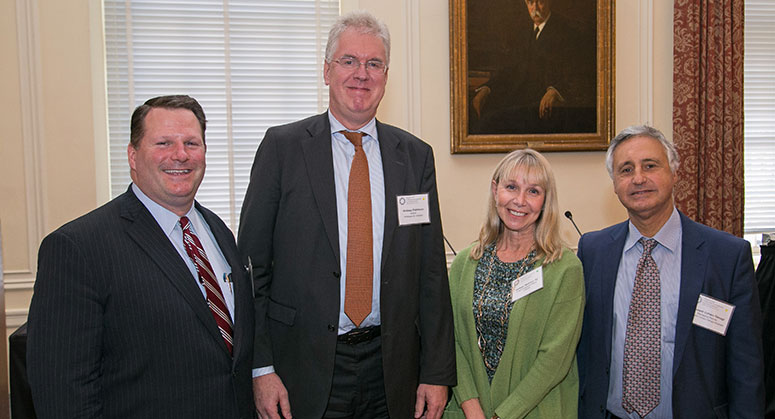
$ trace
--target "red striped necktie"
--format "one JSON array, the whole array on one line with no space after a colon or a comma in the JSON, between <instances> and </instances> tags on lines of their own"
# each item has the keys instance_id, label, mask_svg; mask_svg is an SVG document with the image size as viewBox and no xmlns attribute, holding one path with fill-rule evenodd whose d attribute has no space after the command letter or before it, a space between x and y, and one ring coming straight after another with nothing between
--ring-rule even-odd
<instances>
[{"instance_id":1,"label":"red striped necktie","mask_svg":"<svg viewBox=\"0 0 775 419\"><path fill-rule=\"evenodd\" d=\"M185 216L180 218L180 222L183 233L183 243L186 251L196 268L200 283L202 283L205 289L207 302L213 317L225 342L230 354L233 352L233 346L232 321L221 289L215 278L215 274L198 237L193 233L189 219Z\"/></svg>"}]
</instances>

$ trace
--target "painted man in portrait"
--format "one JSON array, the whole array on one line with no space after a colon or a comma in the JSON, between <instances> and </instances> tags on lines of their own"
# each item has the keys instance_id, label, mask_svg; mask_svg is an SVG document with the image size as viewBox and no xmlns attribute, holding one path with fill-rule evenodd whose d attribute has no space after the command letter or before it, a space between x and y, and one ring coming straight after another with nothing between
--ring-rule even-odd
<instances>
[{"instance_id":1,"label":"painted man in portrait","mask_svg":"<svg viewBox=\"0 0 775 419\"><path fill-rule=\"evenodd\" d=\"M477 62L475 39L471 38L469 69L475 72L480 69L489 76L484 83L471 92L470 133L475 134L526 134L587 133L596 131L596 52L594 19L570 18L558 7L556 11L552 0L524 0L505 3L502 12L493 7L488 11L476 10L470 5L471 25L477 24L475 14L491 14L490 39L483 42L500 42L500 48L492 49L497 59L484 59L482 63ZM594 11L594 1L585 1L590 9Z\"/></svg>"}]
</instances>

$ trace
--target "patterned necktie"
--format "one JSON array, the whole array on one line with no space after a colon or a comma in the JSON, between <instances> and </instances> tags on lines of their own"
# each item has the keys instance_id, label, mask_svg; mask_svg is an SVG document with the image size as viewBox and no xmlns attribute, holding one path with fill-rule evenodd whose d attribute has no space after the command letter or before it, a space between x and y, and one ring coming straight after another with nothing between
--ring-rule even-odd
<instances>
[{"instance_id":1,"label":"patterned necktie","mask_svg":"<svg viewBox=\"0 0 775 419\"><path fill-rule=\"evenodd\" d=\"M661 344L661 295L659 270L651 254L657 243L654 239L642 238L638 241L643 245L643 252L637 266L635 282L628 316L624 349L623 372L623 389L622 406L630 414L633 410L643 418L660 403Z\"/></svg>"},{"instance_id":2,"label":"patterned necktie","mask_svg":"<svg viewBox=\"0 0 775 419\"><path fill-rule=\"evenodd\" d=\"M203 285L206 291L206 297L209 308L230 353L231 354L233 350L232 325L232 321L222 293L220 287L215 278L215 274L202 246L197 236L191 231L189 219L185 216L180 218L180 224L183 231L183 244L188 255L194 264L200 281Z\"/></svg>"},{"instance_id":3,"label":"patterned necktie","mask_svg":"<svg viewBox=\"0 0 775 419\"><path fill-rule=\"evenodd\" d=\"M347 249L345 303L345 313L357 327L371 313L373 270L372 217L370 185L368 163L362 144L362 133L356 132L341 131L345 136L355 147L355 152L350 170L348 190L348 226Z\"/></svg>"}]
</instances>

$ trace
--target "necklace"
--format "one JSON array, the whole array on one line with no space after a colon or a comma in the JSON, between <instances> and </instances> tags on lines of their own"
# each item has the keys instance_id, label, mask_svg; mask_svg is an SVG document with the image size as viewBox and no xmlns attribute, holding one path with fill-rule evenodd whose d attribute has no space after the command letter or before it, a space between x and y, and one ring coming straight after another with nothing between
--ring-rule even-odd
<instances>
[{"instance_id":1,"label":"necklace","mask_svg":"<svg viewBox=\"0 0 775 419\"><path fill-rule=\"evenodd\" d=\"M528 272L534 263L536 252L534 248L523 258L514 262L507 263L497 260L497 245L493 244L486 249L490 254L486 260L487 270L476 302L474 306L475 324L477 335L477 343L488 371L489 378L492 380L505 344L507 327L510 313L513 303L510 297L510 285L512 281ZM501 272L493 276L492 271L497 262Z\"/></svg>"}]
</instances>

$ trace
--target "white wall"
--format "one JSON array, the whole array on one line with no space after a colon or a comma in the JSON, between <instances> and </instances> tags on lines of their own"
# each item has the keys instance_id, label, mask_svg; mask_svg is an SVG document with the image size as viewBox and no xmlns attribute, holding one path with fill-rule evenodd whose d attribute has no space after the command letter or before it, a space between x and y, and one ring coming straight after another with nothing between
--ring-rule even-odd
<instances>
[{"instance_id":1,"label":"white wall","mask_svg":"<svg viewBox=\"0 0 775 419\"><path fill-rule=\"evenodd\" d=\"M94 208L107 200L104 80L102 61L100 4L99 0L5 0L0 3L0 52L3 58L0 74L0 202L8 332L24 323L33 285L38 243L43 236L65 222ZM503 154L450 155L449 68L449 31L448 0L342 0L342 10L368 9L390 25L393 41L388 89L378 118L413 132L434 146L445 234L458 250L474 240L482 218L491 171ZM670 136L672 107L672 1L628 0L616 4L616 130L632 124L651 122ZM582 231L597 229L625 219L626 215L613 194L604 166L604 152L547 153L556 173L561 208L571 210ZM578 237L569 222L563 221L563 236L574 246Z\"/></svg>"},{"instance_id":2,"label":"white wall","mask_svg":"<svg viewBox=\"0 0 775 419\"><path fill-rule=\"evenodd\" d=\"M492 171L504 154L468 155L450 155L449 18L447 0L407 0L386 2L378 0L346 0L342 2L342 12L360 8L371 11L387 23L393 37L390 77L386 94L378 116L382 120L408 129L434 146L445 235L458 250L476 238L483 215ZM640 0L616 3L616 70L616 131L635 123L652 123L670 136L672 129L672 2ZM604 167L604 152L561 152L546 154L555 171L559 192L559 203L562 210L571 210L581 231L595 230L626 219L626 214L613 193L611 182ZM563 219L563 236L573 247L579 237L570 223Z\"/></svg>"}]
</instances>

